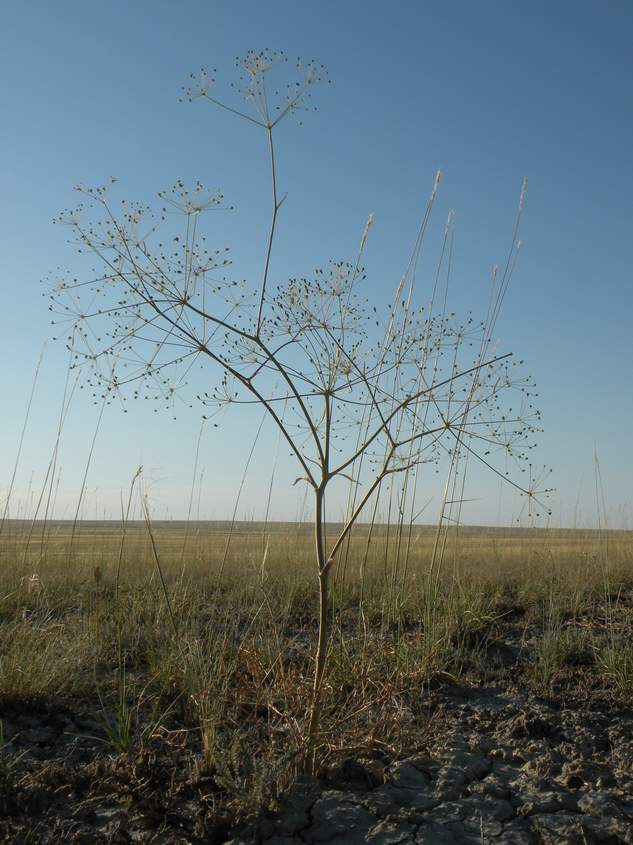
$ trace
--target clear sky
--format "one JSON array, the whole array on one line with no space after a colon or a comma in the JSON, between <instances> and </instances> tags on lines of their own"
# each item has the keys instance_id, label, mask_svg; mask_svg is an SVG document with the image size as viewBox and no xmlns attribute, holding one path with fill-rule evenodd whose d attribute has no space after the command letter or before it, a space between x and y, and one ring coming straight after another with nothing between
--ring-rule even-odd
<instances>
[{"instance_id":1,"label":"clear sky","mask_svg":"<svg viewBox=\"0 0 633 845\"><path fill-rule=\"evenodd\" d=\"M439 239L449 207L456 209L456 252L451 304L455 311L482 310L491 266L505 259L522 178L529 177L521 259L497 329L502 347L524 357L540 389L544 426L537 461L552 466L554 524L594 524L596 511L594 447L597 453L610 525L632 525L633 311L631 236L633 225L633 4L624 0L531 2L358 2L139 0L3 1L0 12L1 311L0 495L8 488L36 361L48 338L15 486L16 504L40 488L54 444L67 354L52 336L41 280L58 267L76 268L75 254L52 217L75 201L74 184L99 184L114 174L120 196L148 201L179 177L220 187L237 211L213 225L220 245L230 242L239 276L259 274L269 212L265 138L202 102L179 103L180 86L201 66L218 69L217 78L231 80L235 55L266 46L326 64L334 83L317 92L318 113L280 135L280 184L288 193L272 270L277 280L309 273L330 258L353 259L368 212L376 214L366 257L369 295L386 302L403 270L436 169L445 173L430 239ZM185 516L202 409L180 410L176 420L140 405L124 415L115 407L107 408L89 472L86 516L118 514L120 492L141 463L157 515ZM198 470L204 470L200 515L213 518L229 517L257 417L231 414L222 427L203 433ZM58 515L72 516L98 411L82 393L75 394L60 443ZM262 516L275 435L264 429L240 507L242 515ZM463 519L494 524L515 514L516 500L484 480ZM273 517L294 519L299 506L290 466L278 475ZM429 274L419 282L422 302L430 283Z\"/></svg>"}]
</instances>

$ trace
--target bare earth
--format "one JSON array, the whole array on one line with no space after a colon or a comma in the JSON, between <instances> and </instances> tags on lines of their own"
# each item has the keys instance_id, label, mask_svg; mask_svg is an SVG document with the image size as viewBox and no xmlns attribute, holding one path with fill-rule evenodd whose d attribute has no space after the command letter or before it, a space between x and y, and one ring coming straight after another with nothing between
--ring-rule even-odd
<instances>
[{"instance_id":1,"label":"bare earth","mask_svg":"<svg viewBox=\"0 0 633 845\"><path fill-rule=\"evenodd\" d=\"M321 780L300 779L280 800L277 811L241 823L236 831L214 811L218 786L213 776L195 764L200 752L191 733L166 730L151 746L119 755L107 751L100 722L81 709L42 702L4 702L1 707L5 743L0 794L0 841L10 843L234 843L266 842L274 845L308 843L397 845L443 843L553 843L633 843L633 711L603 688L583 665L572 667L545 698L520 683L530 645L520 624L508 617L495 636L482 646L487 668L483 678L464 672L459 680L442 679L420 692L420 712L426 725L417 748L395 760L380 751L352 753L332 763Z\"/></svg>"}]
</instances>

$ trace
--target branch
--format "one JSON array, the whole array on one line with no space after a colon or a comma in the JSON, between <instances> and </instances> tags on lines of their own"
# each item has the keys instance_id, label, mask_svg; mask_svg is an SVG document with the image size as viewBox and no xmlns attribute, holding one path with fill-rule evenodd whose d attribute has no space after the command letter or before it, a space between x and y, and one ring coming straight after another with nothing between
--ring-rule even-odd
<instances>
[{"instance_id":1,"label":"branch","mask_svg":"<svg viewBox=\"0 0 633 845\"><path fill-rule=\"evenodd\" d=\"M351 457L332 472L332 476L338 474L357 459L367 448L382 432L386 431L388 425L393 418L398 413L420 397L456 380L480 369L485 366L489 366L511 356L513 353L506 353L482 364L480 363L473 367L456 374L452 375L446 379L413 394L407 397L394 408L385 419L383 423L371 434Z\"/></svg>"},{"instance_id":2,"label":"branch","mask_svg":"<svg viewBox=\"0 0 633 845\"><path fill-rule=\"evenodd\" d=\"M263 309L265 297L265 293L268 277L272 247L275 233L277 216L280 207L283 201L278 202L277 195L276 169L274 151L273 139L271 126L267 126L271 167L272 195L272 215L271 224L265 258L256 328L256 334L259 338L261 328Z\"/></svg>"},{"instance_id":3,"label":"branch","mask_svg":"<svg viewBox=\"0 0 633 845\"><path fill-rule=\"evenodd\" d=\"M349 519L334 544L323 567L322 574L325 574L332 567L336 553L369 499L373 493L388 473L387 468L389 462L393 456L395 449L393 446L389 451L386 457L381 470L376 476Z\"/></svg>"}]
</instances>

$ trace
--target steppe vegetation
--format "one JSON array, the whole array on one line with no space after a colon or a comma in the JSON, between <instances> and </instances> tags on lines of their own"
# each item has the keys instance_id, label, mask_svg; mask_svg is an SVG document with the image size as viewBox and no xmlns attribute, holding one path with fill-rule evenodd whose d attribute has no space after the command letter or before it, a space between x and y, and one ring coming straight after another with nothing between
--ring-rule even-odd
<instances>
[{"instance_id":1,"label":"steppe vegetation","mask_svg":"<svg viewBox=\"0 0 633 845\"><path fill-rule=\"evenodd\" d=\"M0 835L10 842L226 842L234 833L252 841L345 843L595 841L628 842L624 817L633 818L633 757L617 748L629 730L633 689L633 533L535 528L549 490L530 455L540 424L532 381L495 342L496 325L519 254L524 181L505 263L493 272L481 323L448 310L453 248L453 214L449 215L423 308L415 305L419 259L442 176L436 175L408 258L383 314L368 299L363 257L374 217L368 217L354 258L275 285L271 269L282 205L275 133L280 122L309 110L311 91L328 76L317 64L297 65L299 80L271 88L268 77L287 58L263 50L237 62L249 112L215 98L214 75L201 72L182 98L200 98L250 124L267 143L271 183L271 214L260 279L250 286L231 280L226 247L208 247L201 215L224 207L224 196L178 182L153 216L146 206L111 200L112 185L79 189L84 204L59 216L92 268L54 280L50 296L56 331L69 348L70 362L53 455L41 489L18 520L11 500L22 440L0 523ZM106 404L134 398L172 406L191 378L206 420L236 405L258 406L297 468L297 497L312 497L313 517L309 523L273 523L268 518L275 469L273 465L265 522L239 522L226 523L153 521L139 468L121 502L121 521L89 523L80 518L92 454ZM100 409L73 521L54 521L59 440L70 402L80 379ZM460 524L471 464L484 467L524 496L527 528L467 528ZM421 490L442 471L437 526L421 526ZM304 800L293 820L270 821L296 788L340 790ZM332 487L348 490L339 524L325 505ZM582 733L598 716L609 721L609 744ZM614 790L606 804L590 790L601 784ZM553 724L557 712L568 721L566 733ZM554 839L562 824L573 839Z\"/></svg>"},{"instance_id":2,"label":"steppe vegetation","mask_svg":"<svg viewBox=\"0 0 633 845\"><path fill-rule=\"evenodd\" d=\"M229 248L210 248L202 215L225 208L223 193L206 191L198 180L191 189L178 179L171 191L159 192L160 209L111 197L114 180L97 188L77 186L82 202L61 214L58 222L68 227L79 256L95 263L53 279L49 308L70 352L70 373L77 369L102 411L111 401L144 400L172 406L195 372L196 399L210 419L232 407L258 406L275 428L298 473L294 483L307 490L313 502L314 558L319 608L309 723L304 735L303 768L308 775L318 767L318 746L326 665L330 651L332 578L348 551L352 528L364 515L374 524L381 499L388 498L388 523L397 523L396 572L401 560L408 570L417 496L432 467L445 468L446 479L430 566L431 583L438 584L449 524L459 522L469 461L476 460L527 497L529 515L544 509L544 473L530 458L540 421L533 381L520 371L523 363L496 349L495 329L518 258L520 225L527 183L522 185L505 264L493 270L484 318L459 317L448 308L453 246L453 211L449 212L426 305L418 306L416 285L422 249L442 177L437 171L405 268L380 314L367 291L363 258L374 215L368 216L354 261L332 261L309 277L293 277L274 286L271 269L281 209L288 195L280 190L277 136L281 123L312 110L312 90L328 81L327 71L314 61L290 65L286 54L265 49L236 59L238 78L232 87L246 102L246 110L216 95L216 71L193 74L182 99L205 101L254 128L267 143L271 210L260 281L231 279ZM332 490L347 487L347 508L338 532L332 535L333 522L326 506ZM395 602L396 574L389 585Z\"/></svg>"},{"instance_id":3,"label":"steppe vegetation","mask_svg":"<svg viewBox=\"0 0 633 845\"><path fill-rule=\"evenodd\" d=\"M314 601L312 527L298 524L127 523L36 524L8 522L1 539L0 706L5 723L3 761L5 836L23 834L23 841L43 841L60 813L57 786L79 806L120 804L143 829L169 831L161 841L213 841L222 842L235 823L274 807L300 772L309 714L319 611ZM358 526L333 584L331 650L325 672L324 707L317 746L318 775L333 778L345 762L359 757L392 760L431 746L435 734L446 732L446 712L432 702L437 691L487 686L524 691L558 706L617 711L629 705L633 691L632 635L633 631L633 535L629 532L463 529L449 536L442 576L428 578L436 530L416 527L408 571L394 569L393 539L383 527Z\"/></svg>"}]
</instances>

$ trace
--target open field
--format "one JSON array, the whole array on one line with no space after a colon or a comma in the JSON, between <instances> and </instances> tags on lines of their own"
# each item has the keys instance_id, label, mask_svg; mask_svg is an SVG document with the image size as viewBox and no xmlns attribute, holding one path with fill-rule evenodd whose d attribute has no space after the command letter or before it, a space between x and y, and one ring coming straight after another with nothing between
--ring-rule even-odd
<instances>
[{"instance_id":1,"label":"open field","mask_svg":"<svg viewBox=\"0 0 633 845\"><path fill-rule=\"evenodd\" d=\"M319 780L296 785L310 699L318 611L312 534L308 525L240 523L40 523L8 522L0 539L0 780L0 836L7 842L224 842L246 823L244 841L313 842L330 825L327 841L424 842L539 842L596 841L631 842L633 803L632 699L633 695L633 532L461 528L445 535L441 570L428 575L436 529L412 527L410 537L382 527L357 526L348 547L342 548L332 590L332 636L318 749ZM289 821L287 801L295 801L295 822Z\"/></svg>"},{"instance_id":2,"label":"open field","mask_svg":"<svg viewBox=\"0 0 633 845\"><path fill-rule=\"evenodd\" d=\"M33 2L2 8L3 114L4 206L0 487L0 845L633 845L633 454L625 421L633 418L630 263L633 3L347 2Z\"/></svg>"}]
</instances>

